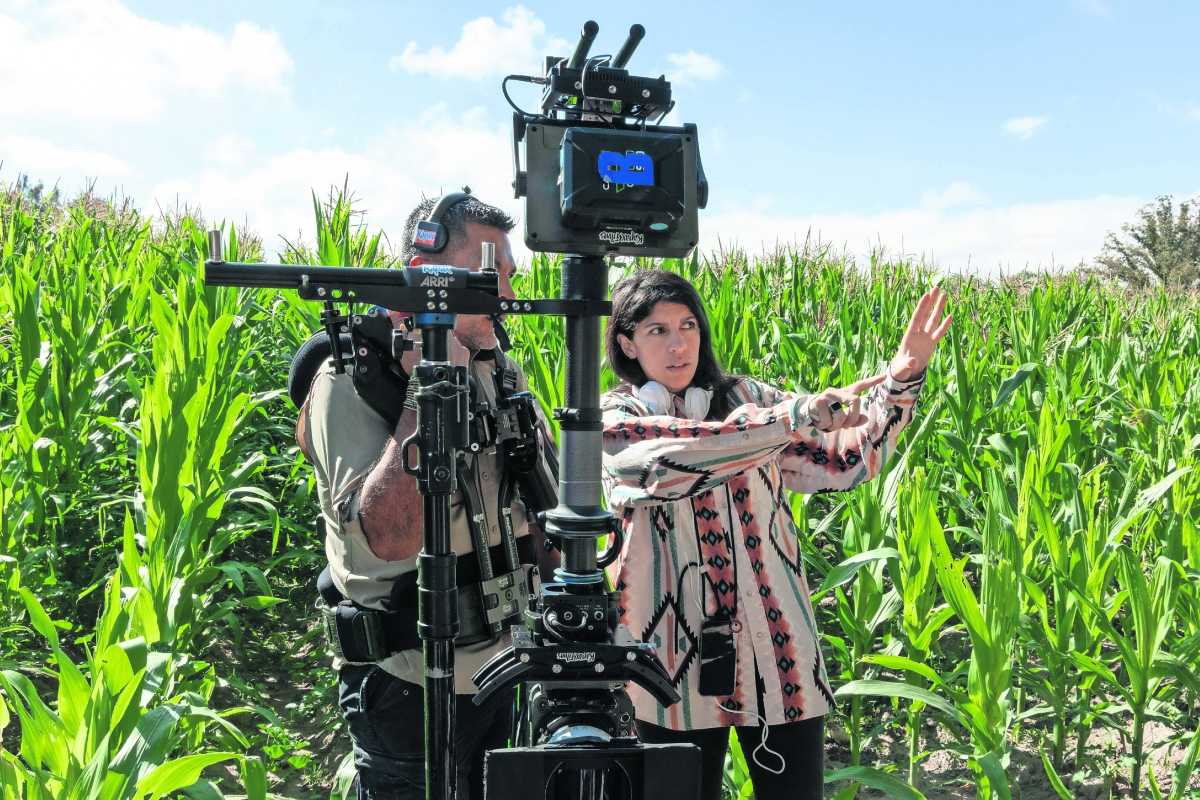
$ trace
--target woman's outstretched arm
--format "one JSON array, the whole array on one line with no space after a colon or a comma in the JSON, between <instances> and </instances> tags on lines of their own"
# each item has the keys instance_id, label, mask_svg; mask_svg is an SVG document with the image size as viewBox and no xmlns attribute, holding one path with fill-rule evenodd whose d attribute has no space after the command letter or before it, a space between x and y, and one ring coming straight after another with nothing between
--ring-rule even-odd
<instances>
[{"instance_id":1,"label":"woman's outstretched arm","mask_svg":"<svg viewBox=\"0 0 1200 800\"><path fill-rule=\"evenodd\" d=\"M814 424L780 455L780 464L786 488L803 493L848 490L878 475L895 450L898 436L912 420L928 365L938 344L948 331L953 316L944 314L947 298L938 287L920 297L884 382L875 385L861 402L842 390L827 390L810 402L809 415ZM766 403L774 403L790 396L764 388Z\"/></svg>"},{"instance_id":2,"label":"woman's outstretched arm","mask_svg":"<svg viewBox=\"0 0 1200 800\"><path fill-rule=\"evenodd\" d=\"M924 373L902 382L891 376L870 390L861 403L861 416L865 421L861 425L825 432L811 425L800 428L791 443L780 453L778 460L786 488L804 494L849 490L877 476L895 451L899 434L911 423L924 381ZM764 401L775 403L800 396L776 391L763 385Z\"/></svg>"},{"instance_id":3,"label":"woman's outstretched arm","mask_svg":"<svg viewBox=\"0 0 1200 800\"><path fill-rule=\"evenodd\" d=\"M609 394L601 401L604 414L604 478L612 506L681 499L717 486L732 477L774 460L784 449L796 441L800 430L811 422L805 410L807 397L790 398L765 409L750 402L737 408L724 421L700 421L652 415L644 404L629 395Z\"/></svg>"}]
</instances>

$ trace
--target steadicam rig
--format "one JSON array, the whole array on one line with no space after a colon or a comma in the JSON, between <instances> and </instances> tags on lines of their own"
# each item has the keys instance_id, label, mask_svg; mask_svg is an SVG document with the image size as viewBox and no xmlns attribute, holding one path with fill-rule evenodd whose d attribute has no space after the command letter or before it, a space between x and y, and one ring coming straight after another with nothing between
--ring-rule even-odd
<instances>
[{"instance_id":1,"label":"steadicam rig","mask_svg":"<svg viewBox=\"0 0 1200 800\"><path fill-rule=\"evenodd\" d=\"M459 594L450 534L451 498L461 489L454 469L461 449L479 441L504 447L517 469L540 446L531 433L533 398L511 397L470 426L467 372L450 361L449 337L459 314L565 316L566 348L564 407L553 410L560 427L558 486L547 480L522 483L521 495L562 555L562 566L525 605L510 597L505 568L479 582L484 599L524 609L524 624L512 627L514 644L474 675L480 704L508 695L511 686L524 687L516 747L486 755L485 794L488 800L642 800L691 800L699 795L700 751L691 745L642 745L633 735L634 710L624 684L635 681L664 706L679 700L651 646L638 642L618 620L618 594L607 590L603 568L616 554L620 539L604 554L597 554L598 540L620 529L602 502L602 429L600 408L600 318L609 314L607 254L686 258L698 244L698 213L708 196L694 124L675 128L658 125L673 106L668 81L632 76L624 69L645 31L636 25L615 58L587 56L599 27L589 21L573 56L547 58L543 77L513 76L545 87L539 114L514 114L517 197L525 196L525 242L531 251L563 253L560 299L501 299L489 243L484 244L479 271L430 264L393 270L224 262L220 231L210 231L204 279L207 285L294 289L301 298L324 305L320 317L334 371L373 374L390 398L405 342L379 308L411 313L421 335L422 360L409 379L418 383L416 435L404 447L417 449L414 474L423 499L423 545L419 560L417 632L423 649L425 695L426 795L431 800L453 800L456 790L454 655L460 631ZM436 213L419 228L413 244L428 253L439 253ZM377 661L369 629L346 631L345 641ZM385 416L397 406L359 390L360 396ZM511 606L502 604L486 623L507 618Z\"/></svg>"},{"instance_id":2,"label":"steadicam rig","mask_svg":"<svg viewBox=\"0 0 1200 800\"><path fill-rule=\"evenodd\" d=\"M485 763L486 800L520 800L542 797L558 800L691 800L699 795L700 751L691 745L643 745L634 736L634 709L624 685L632 681L665 706L679 699L651 646L637 641L618 619L619 592L608 592L602 568L616 556L621 537L602 555L597 554L598 538L620 532L620 524L602 504L602 428L600 407L600 314L566 314L565 406L554 411L560 427L558 506L538 516L542 528L562 552L562 566L526 608L526 626L513 628L513 647L490 661L472 678L480 690L474 701L480 705L502 696L515 684L524 687L516 748L488 752ZM508 76L503 91L514 108L514 190L525 199L525 243L532 251L562 253L562 302L595 302L608 297L606 254L686 258L698 242L698 210L707 203L708 186L700 161L696 126L658 126L673 106L669 81L630 75L625 68L646 30L635 24L616 57L588 55L599 29L589 20L572 57L546 57L543 76ZM511 79L535 83L544 87L538 114L528 114L514 104L506 88Z\"/></svg>"}]
</instances>

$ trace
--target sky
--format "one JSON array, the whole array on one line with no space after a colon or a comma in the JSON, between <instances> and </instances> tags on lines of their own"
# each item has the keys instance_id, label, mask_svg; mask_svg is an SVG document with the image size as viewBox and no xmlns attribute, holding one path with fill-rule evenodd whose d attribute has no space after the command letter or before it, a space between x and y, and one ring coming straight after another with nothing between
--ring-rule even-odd
<instances>
[{"instance_id":1,"label":"sky","mask_svg":"<svg viewBox=\"0 0 1200 800\"><path fill-rule=\"evenodd\" d=\"M1192 0L1048 0L986 4L939 2L778 3L624 2L613 0L593 12L601 30L592 54L615 53L633 22L648 29L629 69L671 79L677 104L667 123L696 122L712 199L700 218L703 250L737 245L754 252L810 237L862 257L874 248L980 274L1073 266L1098 254L1105 237L1158 195L1200 195L1200 74L1194 59L1200 4ZM543 55L568 55L587 16L566 3L376 2L117 0L0 0L0 181L12 182L21 172L71 194L93 179L99 192L130 196L146 212L183 203L200 206L207 218L249 223L270 250L313 231L312 191L322 196L347 179L368 224L397 240L406 215L421 198L469 185L478 196L522 217L522 202L512 198L511 113L499 90L508 73L539 74ZM510 83L515 100L535 107L538 87Z\"/></svg>"}]
</instances>

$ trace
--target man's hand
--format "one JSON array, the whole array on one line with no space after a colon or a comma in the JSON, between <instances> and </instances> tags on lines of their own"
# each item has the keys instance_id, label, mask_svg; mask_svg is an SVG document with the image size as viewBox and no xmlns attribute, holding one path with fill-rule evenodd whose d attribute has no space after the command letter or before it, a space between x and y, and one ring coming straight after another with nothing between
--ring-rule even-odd
<instances>
[{"instance_id":1,"label":"man's hand","mask_svg":"<svg viewBox=\"0 0 1200 800\"><path fill-rule=\"evenodd\" d=\"M401 359L401 365L407 375L411 376L415 367L419 364L422 358L421 343L421 332L418 328L406 334L405 338L415 343L413 348L404 352ZM455 333L451 331L449 342L450 359L452 364L459 365L466 365L470 364L471 354L467 349L461 345ZM388 315L392 322L394 328L398 330L406 330L407 326L402 315L394 311L389 311Z\"/></svg>"},{"instance_id":2,"label":"man's hand","mask_svg":"<svg viewBox=\"0 0 1200 800\"><path fill-rule=\"evenodd\" d=\"M892 377L899 381L906 381L924 371L928 365L937 345L947 332L953 318L951 314L941 319L948 297L936 286L920 298L890 369Z\"/></svg>"},{"instance_id":3,"label":"man's hand","mask_svg":"<svg viewBox=\"0 0 1200 800\"><path fill-rule=\"evenodd\" d=\"M843 388L830 387L809 400L807 407L812 427L826 433L842 429L856 427L866 424L868 417L861 411L862 394L885 380L886 375L879 375L863 379Z\"/></svg>"},{"instance_id":4,"label":"man's hand","mask_svg":"<svg viewBox=\"0 0 1200 800\"><path fill-rule=\"evenodd\" d=\"M416 430L416 413L404 411L381 457L364 482L360 499L359 516L363 531L372 550L381 559L395 561L410 558L419 551L423 540L423 502L413 478L404 472L402 443ZM404 353L401 364L412 380L413 370L421 360L420 331L416 330L409 335L417 342L414 349ZM449 353L452 365L469 365L471 354L452 333L449 339ZM403 324L399 315L389 311L394 327L399 329Z\"/></svg>"}]
</instances>

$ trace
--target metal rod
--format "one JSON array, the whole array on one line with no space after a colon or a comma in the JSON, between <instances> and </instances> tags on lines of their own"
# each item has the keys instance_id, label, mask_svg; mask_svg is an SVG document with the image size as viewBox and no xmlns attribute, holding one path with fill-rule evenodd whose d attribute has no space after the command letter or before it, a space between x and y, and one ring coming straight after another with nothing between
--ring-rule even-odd
<instances>
[{"instance_id":1,"label":"metal rod","mask_svg":"<svg viewBox=\"0 0 1200 800\"><path fill-rule=\"evenodd\" d=\"M630 29L629 34L611 65L617 69L624 69L634 53L638 45L645 35L645 28L639 24L634 24Z\"/></svg>"},{"instance_id":2,"label":"metal rod","mask_svg":"<svg viewBox=\"0 0 1200 800\"><path fill-rule=\"evenodd\" d=\"M422 337L422 361L414 370L413 379L419 380L416 441L418 449L417 484L423 500L423 548L418 557L418 629L423 649L426 754L425 771L427 800L454 800L457 792L455 666L455 639L459 630L456 578L456 554L452 551L451 498L457 489L454 446L460 434L459 393L467 388L459 385L449 361L449 336L456 318L454 314L420 313L414 318Z\"/></svg>"},{"instance_id":3,"label":"metal rod","mask_svg":"<svg viewBox=\"0 0 1200 800\"><path fill-rule=\"evenodd\" d=\"M563 570L585 584L599 583L601 578L596 561L596 541L611 515L601 506L602 430L599 413L600 375L600 317L591 315L566 317L566 372L565 400L567 409L576 419L561 422L560 490L560 507L549 514L556 528L567 535L562 536ZM567 257L563 259L562 299L603 298L607 292L608 268L602 257Z\"/></svg>"},{"instance_id":4,"label":"metal rod","mask_svg":"<svg viewBox=\"0 0 1200 800\"><path fill-rule=\"evenodd\" d=\"M580 37L575 50L568 63L568 67L574 69L579 69L584 65L593 42L598 33L599 27L596 22L589 20L583 26Z\"/></svg>"},{"instance_id":5,"label":"metal rod","mask_svg":"<svg viewBox=\"0 0 1200 800\"><path fill-rule=\"evenodd\" d=\"M209 255L209 260L213 262L220 263L224 262L223 243L223 235L221 229L216 229L208 231Z\"/></svg>"}]
</instances>

